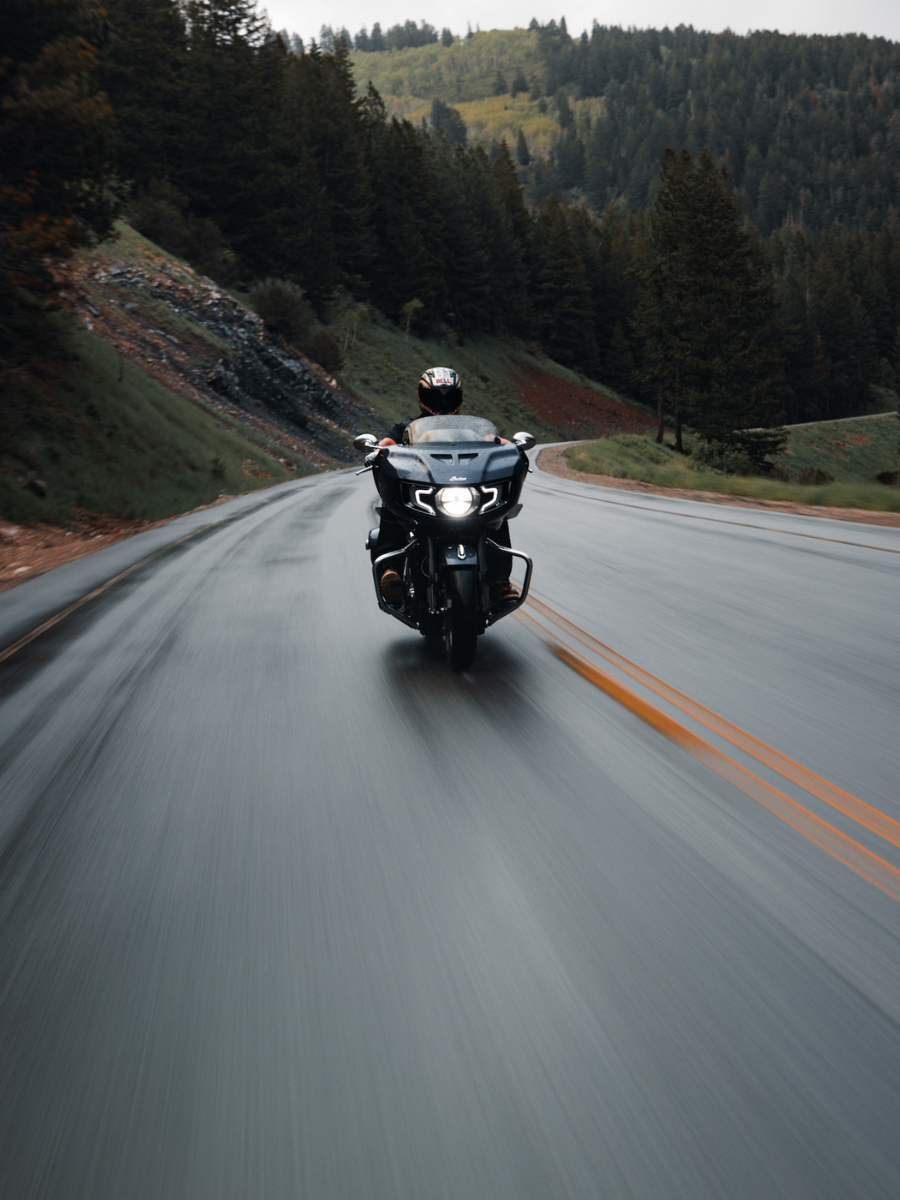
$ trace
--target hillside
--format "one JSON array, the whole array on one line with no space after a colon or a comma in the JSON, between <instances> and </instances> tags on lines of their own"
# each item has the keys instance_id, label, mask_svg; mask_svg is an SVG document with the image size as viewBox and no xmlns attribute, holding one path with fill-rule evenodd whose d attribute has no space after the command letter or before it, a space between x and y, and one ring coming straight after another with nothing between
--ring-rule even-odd
<instances>
[{"instance_id":1,"label":"hillside","mask_svg":"<svg viewBox=\"0 0 900 1200\"><path fill-rule=\"evenodd\" d=\"M383 97L398 100L405 97L429 102L435 98L451 104L481 100L494 94L498 71L510 85L519 71L523 73L530 89L535 83L542 92L545 68L537 31L515 29L475 33L471 38L458 38L448 48L437 42L424 46L377 52L352 51L351 60L358 86L363 92L370 80Z\"/></svg>"},{"instance_id":2,"label":"hillside","mask_svg":"<svg viewBox=\"0 0 900 1200\"><path fill-rule=\"evenodd\" d=\"M498 144L503 138L513 148L521 129L531 154L549 155L561 131L555 108L548 105L544 97L546 70L537 31L516 29L475 33L471 38L460 38L447 48L439 43L383 52L353 51L351 59L358 89L363 92L370 81L380 93L390 114L418 124L429 116L434 98L456 107L464 121L470 141ZM525 91L512 92L512 86L519 73L528 85ZM600 106L588 103L583 106L584 115L596 115ZM511 91L497 95L498 75ZM581 112L583 107L573 100L574 111Z\"/></svg>"},{"instance_id":3,"label":"hillside","mask_svg":"<svg viewBox=\"0 0 900 1200\"><path fill-rule=\"evenodd\" d=\"M410 337L372 308L335 304L330 314L334 333L344 342L344 370L332 378L266 329L255 312L192 268L120 222L115 239L73 257L59 276L62 311L54 318L57 347L46 363L35 362L18 380L4 414L6 436L0 458L0 588L182 512L318 470L357 463L349 442L360 431L383 432L415 407L415 383L425 366L449 362L463 373L468 408L494 420L506 436L524 428L547 440L639 429L651 423L645 412L519 343L500 338Z\"/></svg>"},{"instance_id":4,"label":"hillside","mask_svg":"<svg viewBox=\"0 0 900 1200\"><path fill-rule=\"evenodd\" d=\"M177 514L320 469L356 461L349 442L361 426L372 424L375 415L265 330L257 316L197 272L121 224L114 240L72 257L59 272L59 311L47 331L47 355L6 376L0 463L0 588Z\"/></svg>"},{"instance_id":5,"label":"hillside","mask_svg":"<svg viewBox=\"0 0 900 1200\"><path fill-rule=\"evenodd\" d=\"M900 425L895 411L863 417L798 425L787 429L788 439L785 448L774 460L788 479L804 483L826 482L828 477L840 483L870 483L896 484L900 455Z\"/></svg>"},{"instance_id":6,"label":"hillside","mask_svg":"<svg viewBox=\"0 0 900 1200\"><path fill-rule=\"evenodd\" d=\"M657 445L652 439L627 434L581 444L553 453L552 460L559 471L593 476L597 482L632 481L636 490L673 489L700 500L707 496L742 497L748 502L789 504L799 511L838 515L842 509L876 513L900 513L900 489L897 485L900 462L900 423L896 411L839 421L827 421L787 427L785 448L772 458L773 468L767 475L741 473L737 464L710 465L703 453L703 443L693 440L685 444L690 453L679 454L669 444Z\"/></svg>"},{"instance_id":7,"label":"hillside","mask_svg":"<svg viewBox=\"0 0 900 1200\"><path fill-rule=\"evenodd\" d=\"M430 365L450 365L459 371L464 385L464 409L493 421L505 437L525 429L544 442L652 428L653 418L644 408L572 371L516 341L486 335L466 339L460 344L455 337L407 337L391 323L373 313L355 328L355 344L348 346L339 380L377 413L383 428L416 413L415 386L422 369Z\"/></svg>"}]
</instances>

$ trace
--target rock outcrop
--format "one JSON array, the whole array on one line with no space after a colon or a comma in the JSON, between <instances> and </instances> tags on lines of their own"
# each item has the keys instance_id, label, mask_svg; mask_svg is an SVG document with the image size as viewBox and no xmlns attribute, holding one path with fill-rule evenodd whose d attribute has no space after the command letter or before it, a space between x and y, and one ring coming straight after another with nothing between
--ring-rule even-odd
<instances>
[{"instance_id":1,"label":"rock outcrop","mask_svg":"<svg viewBox=\"0 0 900 1200\"><path fill-rule=\"evenodd\" d=\"M374 412L265 328L260 318L210 281L153 249L141 248L127 262L96 253L93 257L77 259L67 267L61 300L89 328L114 345L119 352L179 394L236 420L320 465L357 461L349 441L360 429L381 430Z\"/></svg>"}]
</instances>

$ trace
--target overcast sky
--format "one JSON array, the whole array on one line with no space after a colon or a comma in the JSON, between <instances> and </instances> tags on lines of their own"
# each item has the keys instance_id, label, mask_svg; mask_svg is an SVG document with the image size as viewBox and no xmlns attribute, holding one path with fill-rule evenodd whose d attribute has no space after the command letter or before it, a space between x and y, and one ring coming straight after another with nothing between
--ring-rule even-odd
<instances>
[{"instance_id":1,"label":"overcast sky","mask_svg":"<svg viewBox=\"0 0 900 1200\"><path fill-rule=\"evenodd\" d=\"M790 5L764 0L749 4L740 0L664 0L607 0L598 4L587 0L469 0L468 5L448 0L333 0L327 5L314 5L305 0L260 0L259 6L266 9L274 27L297 33L306 40L317 36L323 22L337 29L345 25L353 34L379 20L383 29L407 19L426 20L439 30L447 25L455 34L465 34L468 23L483 30L525 27L533 16L543 23L565 15L570 35L590 29L594 18L602 25L634 26L640 28L689 25L718 32L728 27L739 33L765 28L789 32L833 34L855 32L900 40L900 0L860 0L855 5L832 0L796 0Z\"/></svg>"}]
</instances>

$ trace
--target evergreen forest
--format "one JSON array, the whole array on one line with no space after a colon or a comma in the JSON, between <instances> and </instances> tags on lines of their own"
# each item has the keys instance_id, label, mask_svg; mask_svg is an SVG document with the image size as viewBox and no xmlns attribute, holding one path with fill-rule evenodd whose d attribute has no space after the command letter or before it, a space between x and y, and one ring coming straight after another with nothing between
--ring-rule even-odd
<instances>
[{"instance_id":1,"label":"evergreen forest","mask_svg":"<svg viewBox=\"0 0 900 1200\"><path fill-rule=\"evenodd\" d=\"M51 298L53 256L105 234L121 211L139 230L223 283L247 287L277 278L300 289L325 320L336 302L365 301L406 325L460 339L486 332L540 344L553 358L700 429L711 443L731 441L746 428L866 412L873 384L895 388L900 367L900 46L869 38L710 34L596 28L571 39L563 23L531 27L538 65L527 75L497 66L489 88L530 89L526 98L556 119L550 153L533 156L524 136L513 144L470 137L449 92L425 98L432 106L424 121L394 116L375 87L360 80L359 51L375 59L453 51L462 44L448 32L410 22L387 32L377 27L361 36L324 30L323 45L273 31L253 0L7 0L0 15L0 355L12 363L35 326L34 313ZM385 49L370 48L376 28Z\"/></svg>"}]
</instances>

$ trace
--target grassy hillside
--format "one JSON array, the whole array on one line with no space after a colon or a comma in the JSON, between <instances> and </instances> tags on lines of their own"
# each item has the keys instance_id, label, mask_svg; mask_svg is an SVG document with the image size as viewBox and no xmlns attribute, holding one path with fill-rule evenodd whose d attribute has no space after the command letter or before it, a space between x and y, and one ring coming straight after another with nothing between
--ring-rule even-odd
<instances>
[{"instance_id":1,"label":"grassy hillside","mask_svg":"<svg viewBox=\"0 0 900 1200\"><path fill-rule=\"evenodd\" d=\"M878 475L897 471L900 428L895 412L866 417L801 425L789 427L787 448L775 460L789 479L804 481L815 476L816 472L824 472L840 483L873 483Z\"/></svg>"},{"instance_id":2,"label":"grassy hillside","mask_svg":"<svg viewBox=\"0 0 900 1200\"><path fill-rule=\"evenodd\" d=\"M340 381L374 410L386 427L417 412L416 385L424 368L444 364L458 370L464 382L465 410L491 419L506 437L525 429L541 440L563 440L584 434L583 428L561 414L559 423L540 415L523 397L531 392L522 379L545 378L548 385L580 397L604 397L606 393L599 385L517 345L496 337L469 338L460 346L441 340L409 336L374 312L353 328L357 339L346 347ZM337 317L332 327L339 335L345 327ZM584 417L589 423L593 415L588 407ZM598 411L595 421L599 424L602 416Z\"/></svg>"},{"instance_id":3,"label":"grassy hillside","mask_svg":"<svg viewBox=\"0 0 900 1200\"><path fill-rule=\"evenodd\" d=\"M234 422L206 411L173 392L126 359L104 340L64 317L65 334L72 351L59 370L22 382L8 402L14 417L0 457L0 514L14 521L65 524L75 520L79 512L109 514L125 520L159 520L211 502L221 494L241 493L307 473L311 467L279 446L276 460L259 437L250 438Z\"/></svg>"},{"instance_id":4,"label":"grassy hillside","mask_svg":"<svg viewBox=\"0 0 900 1200\"><path fill-rule=\"evenodd\" d=\"M517 29L473 34L472 38L458 38L449 48L437 43L425 46L382 52L350 52L358 88L363 93L370 79L383 97L416 97L429 102L435 97L453 105L493 95L498 69L510 85L517 71L521 70L530 85L543 82L544 67L538 49L537 32Z\"/></svg>"},{"instance_id":5,"label":"grassy hillside","mask_svg":"<svg viewBox=\"0 0 900 1200\"><path fill-rule=\"evenodd\" d=\"M435 97L456 107L466 124L470 141L499 142L504 138L512 148L521 129L531 154L545 155L561 132L554 103L529 97L532 90L536 96L544 92L544 67L537 50L537 33L525 30L479 32L470 39L459 39L446 49L440 44L379 53L353 52L352 59L358 90L363 93L370 79L382 96L390 114L418 123L430 113L431 102ZM594 117L604 111L605 103L601 97L569 102L576 119ZM520 69L528 83L529 91L495 96L498 70L509 88Z\"/></svg>"},{"instance_id":6,"label":"grassy hillside","mask_svg":"<svg viewBox=\"0 0 900 1200\"><path fill-rule=\"evenodd\" d=\"M483 99L457 103L455 107L465 122L470 143L477 142L498 143L505 139L510 149L514 149L519 130L523 132L530 155L546 155L560 134L560 127L553 103L542 113L540 101L531 100L528 93L523 92L514 97L509 95L495 96L491 95ZM392 115L405 117L416 125L431 114L431 102L412 97L401 98L388 96L386 102ZM590 99L582 102L571 102L570 106L577 115L597 115L603 108L603 100Z\"/></svg>"},{"instance_id":7,"label":"grassy hillside","mask_svg":"<svg viewBox=\"0 0 900 1200\"><path fill-rule=\"evenodd\" d=\"M875 511L900 511L900 488L875 481L877 473L897 471L900 424L895 413L877 417L800 426L788 430L788 445L775 464L783 478L738 476L700 467L690 456L680 455L667 445L657 446L651 439L627 435L580 444L565 451L565 457L573 470L641 481L664 486L774 500L786 500L804 504L867 509Z\"/></svg>"}]
</instances>

